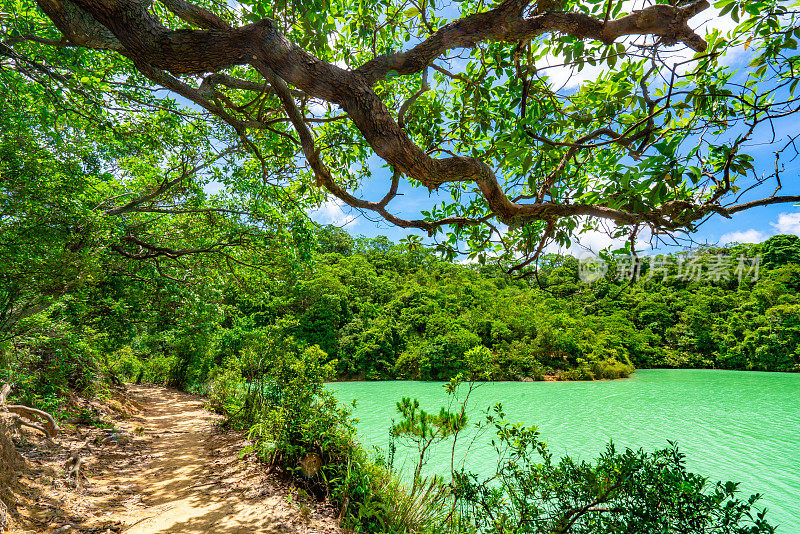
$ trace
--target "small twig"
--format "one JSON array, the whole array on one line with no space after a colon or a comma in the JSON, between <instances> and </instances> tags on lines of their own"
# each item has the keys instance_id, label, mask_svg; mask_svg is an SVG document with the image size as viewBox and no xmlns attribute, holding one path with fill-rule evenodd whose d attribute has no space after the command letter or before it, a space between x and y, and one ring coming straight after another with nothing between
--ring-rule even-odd
<instances>
[{"instance_id":1,"label":"small twig","mask_svg":"<svg viewBox=\"0 0 800 534\"><path fill-rule=\"evenodd\" d=\"M125 527L121 532L125 532L129 530L138 524L158 516L167 511L175 507L174 506L170 506L161 510L157 513L153 515L143 518Z\"/></svg>"}]
</instances>

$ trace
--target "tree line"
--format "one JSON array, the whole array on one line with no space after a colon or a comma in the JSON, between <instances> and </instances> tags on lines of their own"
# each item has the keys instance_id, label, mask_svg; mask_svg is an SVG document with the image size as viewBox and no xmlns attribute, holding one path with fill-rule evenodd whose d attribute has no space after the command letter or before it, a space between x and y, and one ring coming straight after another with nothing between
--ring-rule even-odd
<instances>
[{"instance_id":1,"label":"tree line","mask_svg":"<svg viewBox=\"0 0 800 534\"><path fill-rule=\"evenodd\" d=\"M335 227L314 228L297 223L292 252L256 269L248 266L247 251L231 252L233 270L198 253L190 272L171 265L171 276L158 276L159 266L106 254L79 283L54 299L45 309L18 321L3 339L3 379L17 382L31 403L55 403L67 390L97 387L97 375L204 389L218 370L234 366L253 378L260 371L247 355L253 346L319 347L337 379L385 379L448 380L463 372L474 357L485 362L487 380L583 380L626 377L637 368L656 367L796 371L800 368L800 237L776 236L761 244L711 247L692 252L689 260L709 265L721 257L761 257L758 275L693 279L677 276L678 264L687 260L686 253L643 258L636 281L619 275L624 257L613 257L605 275L588 283L581 279L581 261L569 255L544 254L535 277L512 278L496 264L459 263L441 259L430 250L393 244L385 238L354 237ZM21 283L4 285L7 311L13 298L22 299ZM47 258L29 256L7 264L28 269ZM657 261L669 267L653 276ZM26 284L42 284L27 272ZM28 256L39 250L19 246Z\"/></svg>"}]
</instances>

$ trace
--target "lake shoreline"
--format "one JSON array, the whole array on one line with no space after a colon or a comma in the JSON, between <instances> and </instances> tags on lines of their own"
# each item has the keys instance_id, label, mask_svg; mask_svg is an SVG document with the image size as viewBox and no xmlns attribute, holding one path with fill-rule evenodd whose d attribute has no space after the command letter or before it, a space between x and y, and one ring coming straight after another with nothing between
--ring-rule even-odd
<instances>
[{"instance_id":1,"label":"lake shoreline","mask_svg":"<svg viewBox=\"0 0 800 534\"><path fill-rule=\"evenodd\" d=\"M537 427L555 455L586 459L597 457L612 438L618 450L643 448L648 451L666 448L669 440L678 443L691 471L709 476L713 480L729 480L740 482L742 495L762 493L772 521L781 525L779 532L800 532L800 508L795 497L800 491L800 480L795 475L795 458L800 457L800 436L793 430L800 427L800 414L793 401L800 390L800 374L772 371L756 372L737 370L656 368L639 370L628 380L558 381L540 385L535 382L501 381L484 382L471 393L468 414L473 422L484 419L486 409L500 402L509 421ZM367 450L377 447L386 452L392 420L397 418L396 403L405 397L419 400L421 407L433 413L452 402L442 387L443 382L397 380L377 381L351 381L330 382L326 385L345 406L357 400L352 416L359 420L357 428L359 439ZM470 453L468 466L486 476L497 458L486 436ZM449 469L448 454L431 456L430 474L436 472L439 461L444 472ZM399 453L395 466L413 465L413 458Z\"/></svg>"},{"instance_id":2,"label":"lake shoreline","mask_svg":"<svg viewBox=\"0 0 800 534\"><path fill-rule=\"evenodd\" d=\"M559 375L543 375L542 379L537 379L530 377L524 377L514 380L504 379L475 381L483 383L524 383L547 382L584 382L588 383L595 382L622 381L630 379L639 371L706 371L719 372L770 373L780 375L791 375L800 374L800 371L780 371L757 369L737 369L703 368L688 367L684 368L662 367L644 367L636 369L627 376L611 378L577 379L563 378ZM446 383L448 380L427 380L403 378L386 378L370 379L363 377L338 377L334 379L325 381L325 384L359 382L369 383L374 382L401 382Z\"/></svg>"}]
</instances>

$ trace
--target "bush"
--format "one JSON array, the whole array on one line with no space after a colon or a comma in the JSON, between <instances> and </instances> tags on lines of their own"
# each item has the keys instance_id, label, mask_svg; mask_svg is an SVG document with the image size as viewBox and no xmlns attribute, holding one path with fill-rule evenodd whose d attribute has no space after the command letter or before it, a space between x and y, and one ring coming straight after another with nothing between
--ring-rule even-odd
<instances>
[{"instance_id":1,"label":"bush","mask_svg":"<svg viewBox=\"0 0 800 534\"><path fill-rule=\"evenodd\" d=\"M8 344L2 379L15 385L13 395L21 403L50 412L59 412L64 404L64 399L70 390L90 396L105 392L105 384L98 364L99 354L95 347L97 335L91 328L74 326L66 322L56 321L47 314L31 317L28 325L29 331L26 335L17 337L13 344Z\"/></svg>"},{"instance_id":2,"label":"bush","mask_svg":"<svg viewBox=\"0 0 800 534\"><path fill-rule=\"evenodd\" d=\"M143 381L156 384L167 384L170 380L174 371L178 364L178 359L175 355L168 356L162 353L157 353L144 362L143 369Z\"/></svg>"},{"instance_id":3,"label":"bush","mask_svg":"<svg viewBox=\"0 0 800 534\"><path fill-rule=\"evenodd\" d=\"M612 442L596 461L576 461L569 457L555 460L535 428L506 422L500 405L487 414L485 425L496 430L494 444L498 459L496 473L483 481L477 475L464 471L456 474L453 484L453 492L459 511L456 532L539 534L564 533L614 534L624 532L643 534L700 534L711 532L726 534L770 534L775 529L764 520L765 512L755 509L759 494L742 500L737 497L738 485L732 482L711 484L706 478L687 471L684 457L675 445L651 453L630 449L618 453Z\"/></svg>"},{"instance_id":4,"label":"bush","mask_svg":"<svg viewBox=\"0 0 800 534\"><path fill-rule=\"evenodd\" d=\"M241 410L245 393L245 380L242 375L240 364L238 358L228 357L223 366L218 367L211 371L210 376L211 384L209 394L208 407L218 413L227 414L232 417Z\"/></svg>"},{"instance_id":5,"label":"bush","mask_svg":"<svg viewBox=\"0 0 800 534\"><path fill-rule=\"evenodd\" d=\"M269 465L276 467L291 475L310 493L319 497L327 497L341 508L342 526L353 532L399 532L421 531L423 525L436 525L443 506L432 504L446 493L439 483L429 484L409 493L386 467L371 457L358 443L350 410L339 404L331 392L324 388L324 381L333 375L336 362L324 363L328 356L317 346L302 348L287 337L281 351L261 346L262 374L255 384L248 384L243 403L257 408L253 413L254 420L247 434L254 444L248 449ZM222 404L231 405L223 399L240 396L230 393L238 382L235 365L229 365L216 373L214 380L215 395L220 394Z\"/></svg>"},{"instance_id":6,"label":"bush","mask_svg":"<svg viewBox=\"0 0 800 534\"><path fill-rule=\"evenodd\" d=\"M545 369L536 356L536 348L528 337L503 344L501 348L496 349L496 355L493 362L493 375L495 379L515 380L524 379L543 380L546 373Z\"/></svg>"},{"instance_id":7,"label":"bush","mask_svg":"<svg viewBox=\"0 0 800 534\"><path fill-rule=\"evenodd\" d=\"M143 363L130 346L126 345L113 353L110 358L111 362L109 366L112 373L122 380L130 382L137 380L144 367Z\"/></svg>"},{"instance_id":8,"label":"bush","mask_svg":"<svg viewBox=\"0 0 800 534\"><path fill-rule=\"evenodd\" d=\"M437 336L427 342L420 350L420 373L423 378L435 380L446 380L457 375L465 369L464 357L466 352L480 344L480 338L475 334L461 328L457 328L451 332Z\"/></svg>"},{"instance_id":9,"label":"bush","mask_svg":"<svg viewBox=\"0 0 800 534\"><path fill-rule=\"evenodd\" d=\"M634 371L633 366L619 362L615 359L595 361L591 363L591 370L595 378L606 379L616 379L629 377Z\"/></svg>"}]
</instances>

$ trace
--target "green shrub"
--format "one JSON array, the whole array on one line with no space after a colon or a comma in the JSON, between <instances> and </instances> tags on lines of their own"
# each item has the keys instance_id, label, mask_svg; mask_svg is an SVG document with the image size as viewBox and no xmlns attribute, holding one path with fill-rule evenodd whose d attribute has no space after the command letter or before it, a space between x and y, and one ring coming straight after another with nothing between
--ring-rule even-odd
<instances>
[{"instance_id":1,"label":"green shrub","mask_svg":"<svg viewBox=\"0 0 800 534\"><path fill-rule=\"evenodd\" d=\"M99 354L96 348L98 335L95 331L87 327L73 325L68 322L55 320L48 312L29 318L27 334L15 338L14 344L7 344L6 367L3 371L4 379L14 384L14 398L21 403L50 412L59 412L63 406L63 401L70 389L90 396L105 391L103 376L98 366ZM62 306L54 311L60 313Z\"/></svg>"},{"instance_id":2,"label":"green shrub","mask_svg":"<svg viewBox=\"0 0 800 534\"><path fill-rule=\"evenodd\" d=\"M420 375L426 379L439 380L446 380L457 375L465 369L464 354L472 348L480 344L480 338L475 334L461 328L457 328L449 333L438 335L427 342L420 350Z\"/></svg>"},{"instance_id":3,"label":"green shrub","mask_svg":"<svg viewBox=\"0 0 800 534\"><path fill-rule=\"evenodd\" d=\"M138 378L144 367L143 363L128 344L113 353L110 357L110 368L111 372L123 381L133 382Z\"/></svg>"},{"instance_id":4,"label":"green shrub","mask_svg":"<svg viewBox=\"0 0 800 534\"><path fill-rule=\"evenodd\" d=\"M248 434L253 443L249 449L265 462L290 474L310 493L327 497L341 508L342 526L353 532L384 533L422 531L423 524L434 525L440 521L434 519L442 510L441 502L433 503L446 493L439 483L426 485L409 493L398 479L364 450L356 439L354 422L350 410L339 404L331 392L324 388L324 381L333 375L336 362L325 363L327 356L318 346L302 348L287 337L281 351L266 347L252 347L253 352L261 349L262 374L255 384L248 384L244 402L258 407ZM234 366L227 366L215 375L214 382L230 392L239 382ZM319 458L318 470L308 471L308 459ZM214 386L223 396L220 386Z\"/></svg>"},{"instance_id":5,"label":"green shrub","mask_svg":"<svg viewBox=\"0 0 800 534\"><path fill-rule=\"evenodd\" d=\"M234 357L230 357L225 360L224 365L213 369L209 376L210 382L208 407L218 413L225 414L234 417L242 408L245 392L245 380L242 374L239 360Z\"/></svg>"},{"instance_id":6,"label":"green shrub","mask_svg":"<svg viewBox=\"0 0 800 534\"><path fill-rule=\"evenodd\" d=\"M162 353L158 353L153 355L144 362L143 371L143 381L156 384L167 384L170 380L174 371L178 364L178 358L173 355L168 356Z\"/></svg>"},{"instance_id":7,"label":"green shrub","mask_svg":"<svg viewBox=\"0 0 800 534\"><path fill-rule=\"evenodd\" d=\"M409 347L400 354L397 359L394 366L394 374L397 378L416 380L422 378L421 374L421 370L424 360L420 353L418 344Z\"/></svg>"},{"instance_id":8,"label":"green shrub","mask_svg":"<svg viewBox=\"0 0 800 534\"><path fill-rule=\"evenodd\" d=\"M582 358L577 358L577 367L565 370L558 375L559 380L595 380L596 377L591 365L587 361Z\"/></svg>"},{"instance_id":9,"label":"green shrub","mask_svg":"<svg viewBox=\"0 0 800 534\"><path fill-rule=\"evenodd\" d=\"M494 379L515 380L527 378L535 380L543 380L546 373L545 369L536 356L536 350L530 338L525 338L506 343L496 349L492 364L493 368L492 374Z\"/></svg>"},{"instance_id":10,"label":"green shrub","mask_svg":"<svg viewBox=\"0 0 800 534\"><path fill-rule=\"evenodd\" d=\"M634 371L633 366L619 362L612 358L613 359L596 361L591 363L591 370L595 378L606 379L614 379L625 378L631 375Z\"/></svg>"},{"instance_id":11,"label":"green shrub","mask_svg":"<svg viewBox=\"0 0 800 534\"><path fill-rule=\"evenodd\" d=\"M493 442L498 460L495 473L485 480L466 470L456 474L452 486L459 514L450 532L535 534L568 533L615 534L623 532L642 534L703 534L709 532L724 534L771 534L775 528L764 520L765 512L755 509L759 494L742 500L738 496L738 485L732 482L712 484L705 477L689 472L686 468L684 455L679 452L676 445L653 452L628 449L619 453L612 443L595 461L578 461L568 457L555 460L535 428L506 422L500 405L487 415L484 425L497 431Z\"/></svg>"}]
</instances>

